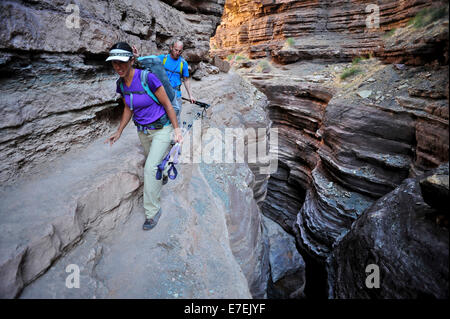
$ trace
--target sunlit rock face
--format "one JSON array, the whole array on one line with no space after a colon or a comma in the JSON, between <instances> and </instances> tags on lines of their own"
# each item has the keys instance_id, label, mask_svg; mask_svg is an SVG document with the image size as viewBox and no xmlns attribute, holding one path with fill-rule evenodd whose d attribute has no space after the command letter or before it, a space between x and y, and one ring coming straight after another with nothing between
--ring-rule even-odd
<instances>
[{"instance_id":1,"label":"sunlit rock face","mask_svg":"<svg viewBox=\"0 0 450 319\"><path fill-rule=\"evenodd\" d=\"M245 53L254 58L272 57L280 63L290 63L301 60L325 59L330 60L348 60L355 56L371 53L378 56L387 56L391 59L405 59L412 49L421 47L422 53L428 52L434 41L423 39L407 45L389 44L385 47L383 35L389 31L403 26L422 9L431 5L434 1L414 0L395 1L391 0L378 1L375 6L369 1L351 1L347 0L333 1L300 1L270 0L264 1L230 0L225 3L224 15L215 35L211 41L212 51L224 57L231 53ZM289 38L295 39L295 43L287 46L285 41ZM441 37L444 44L445 34ZM439 2L433 3L439 7Z\"/></svg>"}]
</instances>

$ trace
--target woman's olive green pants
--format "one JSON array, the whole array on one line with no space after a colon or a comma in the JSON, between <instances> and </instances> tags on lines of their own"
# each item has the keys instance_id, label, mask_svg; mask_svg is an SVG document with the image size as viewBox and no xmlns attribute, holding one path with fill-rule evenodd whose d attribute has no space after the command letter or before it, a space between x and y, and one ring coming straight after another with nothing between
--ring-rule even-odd
<instances>
[{"instance_id":1,"label":"woman's olive green pants","mask_svg":"<svg viewBox=\"0 0 450 319\"><path fill-rule=\"evenodd\" d=\"M158 212L160 208L160 196L162 185L162 179L157 181L156 177L157 167L161 162L169 148L173 130L173 126L170 124L158 130L147 130L147 134L140 131L138 133L139 138L144 149L144 153L146 157L146 160L144 168L144 182L143 201L146 218L153 218Z\"/></svg>"}]
</instances>

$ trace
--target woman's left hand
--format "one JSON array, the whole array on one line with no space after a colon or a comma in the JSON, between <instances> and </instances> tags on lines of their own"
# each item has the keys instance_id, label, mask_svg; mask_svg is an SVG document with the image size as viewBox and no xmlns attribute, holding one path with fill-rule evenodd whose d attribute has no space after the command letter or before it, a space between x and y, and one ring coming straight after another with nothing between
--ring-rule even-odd
<instances>
[{"instance_id":1,"label":"woman's left hand","mask_svg":"<svg viewBox=\"0 0 450 319\"><path fill-rule=\"evenodd\" d=\"M181 144L182 144L183 140L182 132L180 128L175 128L174 132L175 136L175 142Z\"/></svg>"}]
</instances>

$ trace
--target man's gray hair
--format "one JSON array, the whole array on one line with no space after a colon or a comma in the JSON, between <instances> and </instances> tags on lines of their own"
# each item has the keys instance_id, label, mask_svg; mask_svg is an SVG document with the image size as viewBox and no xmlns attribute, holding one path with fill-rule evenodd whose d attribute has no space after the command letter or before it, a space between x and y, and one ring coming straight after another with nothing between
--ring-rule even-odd
<instances>
[{"instance_id":1,"label":"man's gray hair","mask_svg":"<svg viewBox=\"0 0 450 319\"><path fill-rule=\"evenodd\" d=\"M174 39L170 42L170 48L172 48L175 44L179 43L180 44L184 47L184 45L183 41L182 41L179 39L176 38Z\"/></svg>"}]
</instances>

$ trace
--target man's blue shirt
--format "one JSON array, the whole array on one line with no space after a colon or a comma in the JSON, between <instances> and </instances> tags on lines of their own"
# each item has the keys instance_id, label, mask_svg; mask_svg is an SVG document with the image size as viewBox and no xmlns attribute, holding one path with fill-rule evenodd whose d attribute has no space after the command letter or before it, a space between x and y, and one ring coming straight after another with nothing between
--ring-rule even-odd
<instances>
[{"instance_id":1,"label":"man's blue shirt","mask_svg":"<svg viewBox=\"0 0 450 319\"><path fill-rule=\"evenodd\" d=\"M158 58L163 62L164 58L167 56L166 62L164 66L170 82L172 86L176 91L177 97L181 97L181 83L180 71L181 63L183 63L183 70L182 68L183 77L189 77L188 65L186 61L181 57L175 60L169 55L159 55ZM179 89L177 90L177 86Z\"/></svg>"}]
</instances>

